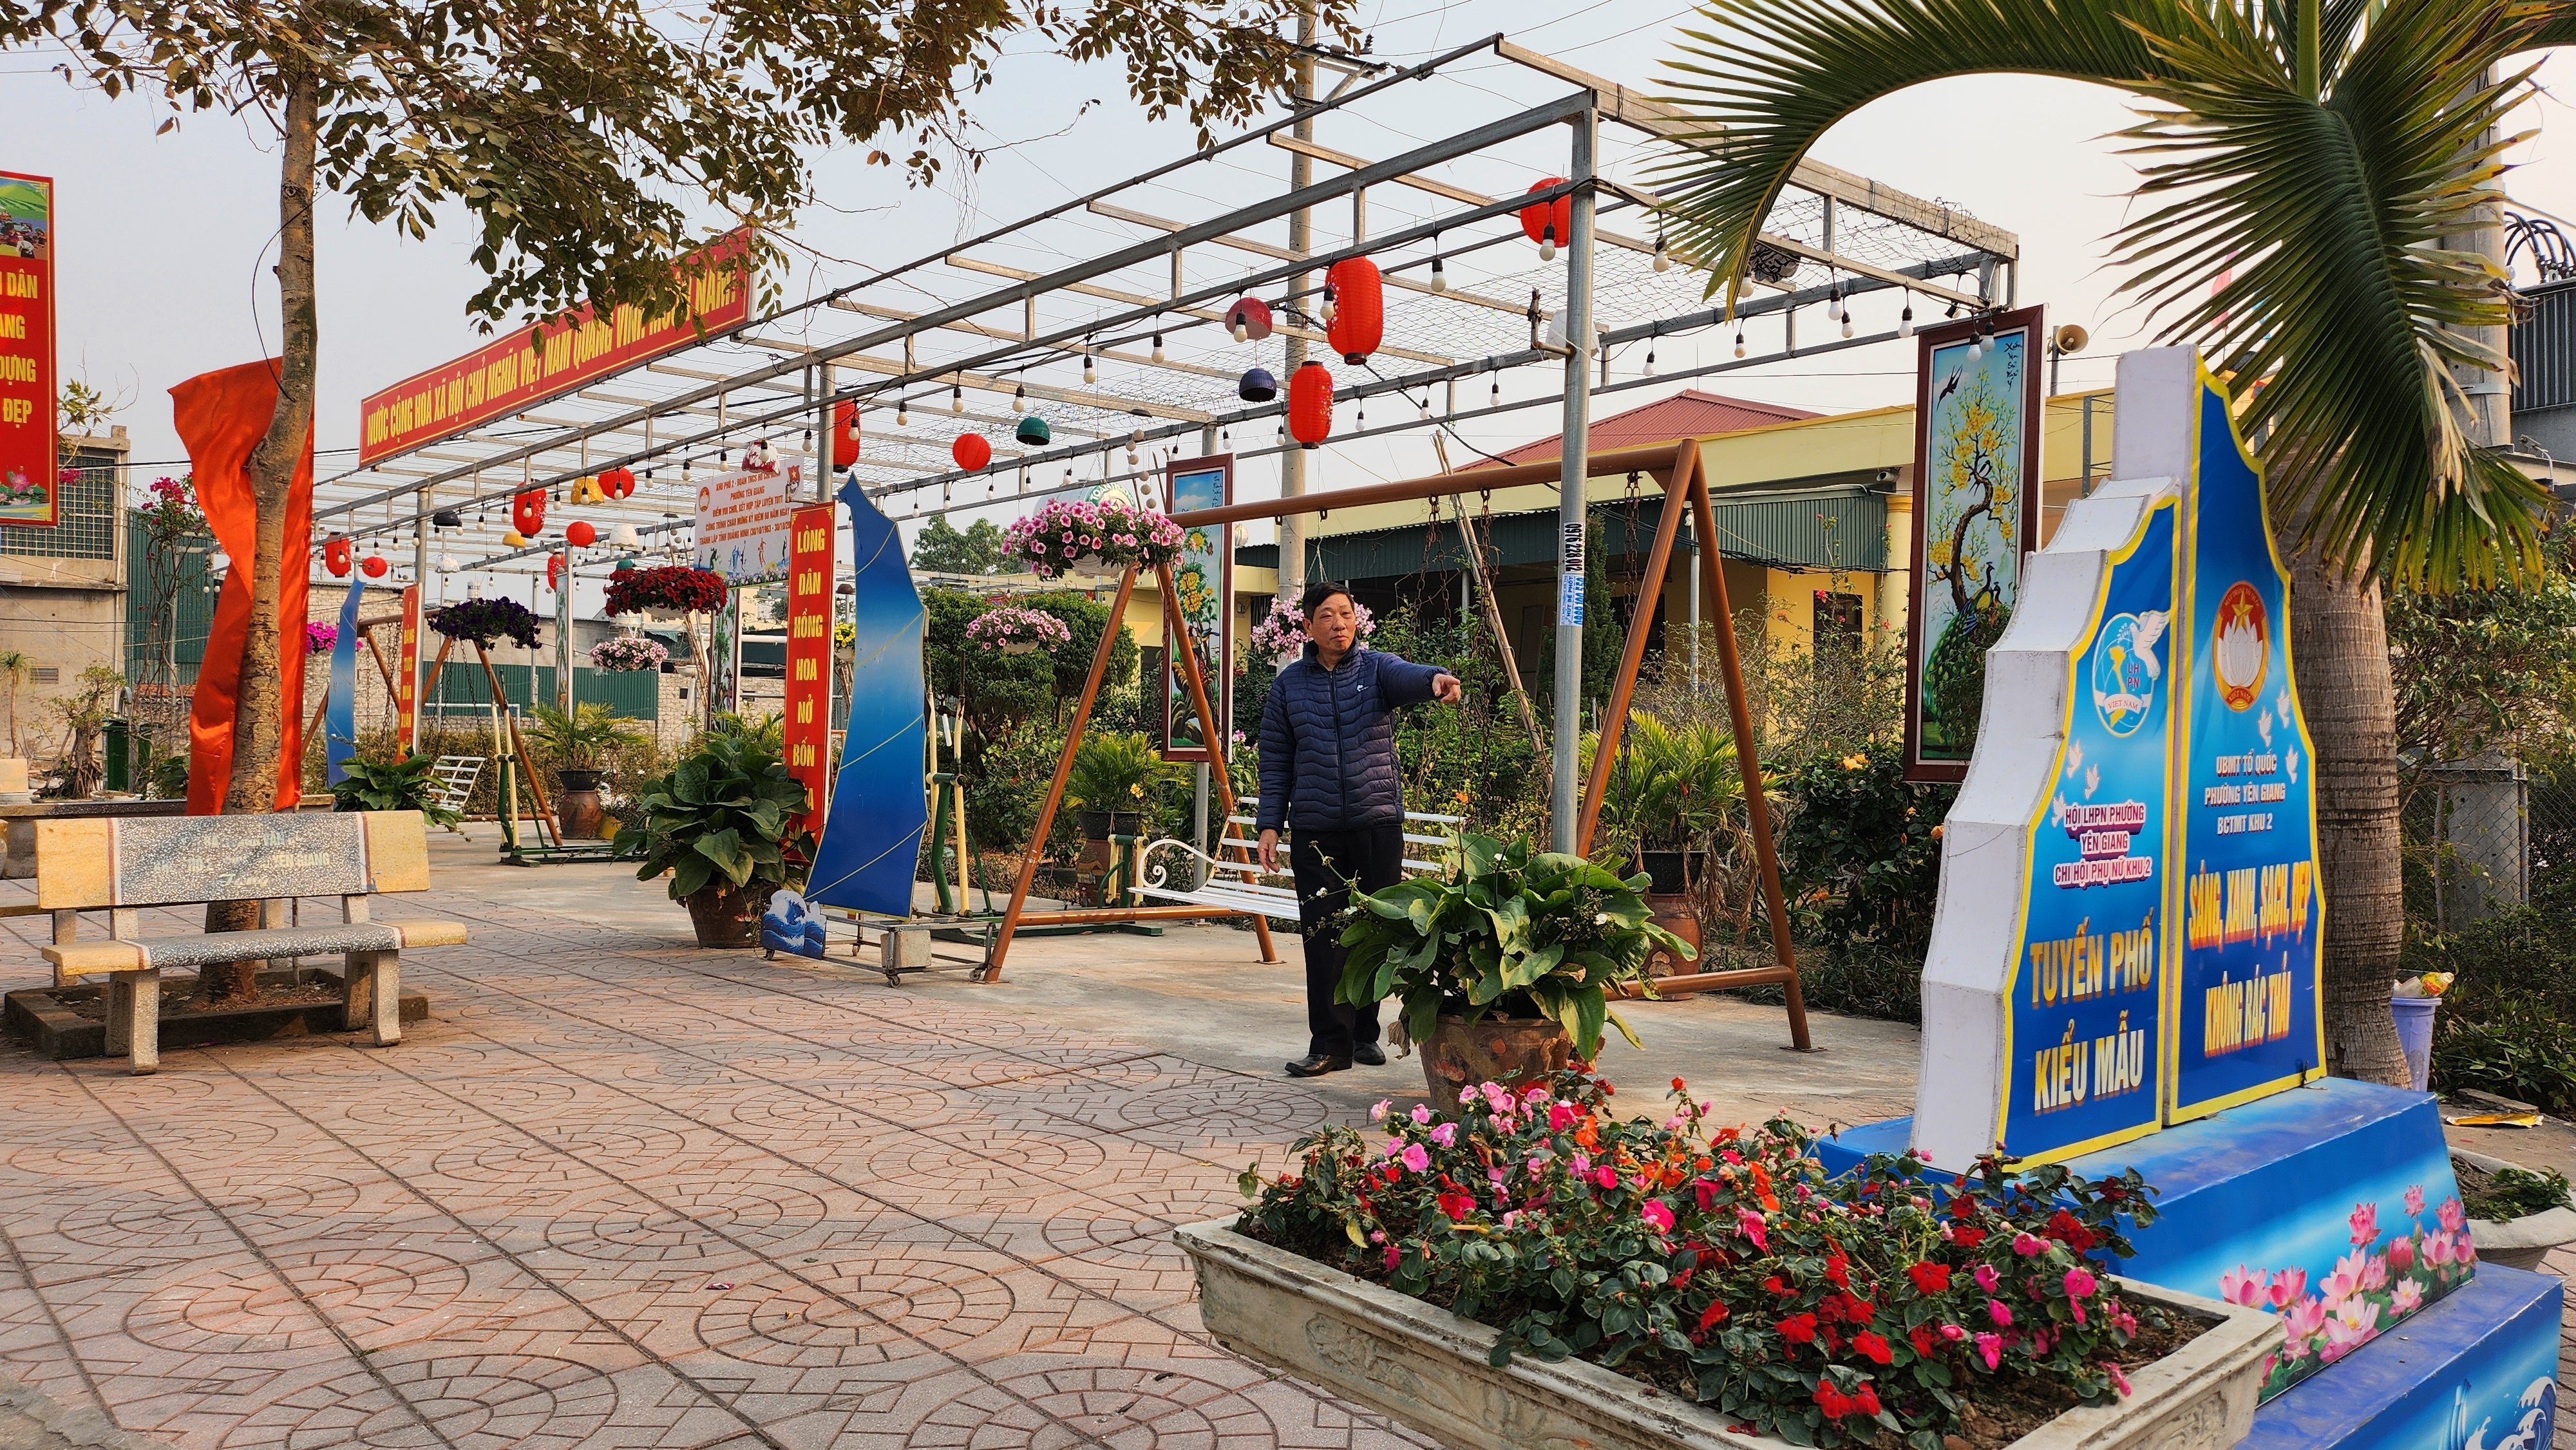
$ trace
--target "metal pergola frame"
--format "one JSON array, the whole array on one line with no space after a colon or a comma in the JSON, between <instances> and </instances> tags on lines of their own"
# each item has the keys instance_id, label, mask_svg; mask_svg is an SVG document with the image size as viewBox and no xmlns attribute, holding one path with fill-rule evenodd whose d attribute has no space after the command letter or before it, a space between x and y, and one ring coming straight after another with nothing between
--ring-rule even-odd
<instances>
[{"instance_id":1,"label":"metal pergola frame","mask_svg":"<svg viewBox=\"0 0 2576 1450\"><path fill-rule=\"evenodd\" d=\"M1577 689L1591 397L1890 340L1910 332L1912 301L1982 312L2011 304L2017 285L2018 240L1958 211L1813 162L1802 163L1761 235L1754 297L1732 309L1709 306L1707 276L1654 241L1600 229L1599 217L1650 216L1660 200L1603 150L1605 121L1644 158L1694 139L1691 124L1658 102L1493 35L1400 69L1305 46L1288 115L1216 145L829 291L503 419L423 444L325 482L315 523L355 534L411 534L415 578L429 575L434 512L482 509L530 487L563 492L578 478L620 464L645 475L631 501L586 512L663 534L689 525L692 467L737 445L801 429L813 454L827 457L836 407L896 420L894 437L864 438L850 476L880 505L918 500L906 518L997 505L1156 476L1142 448L1192 438L1208 453L1229 430L1285 417L1285 380L1324 336L1313 300L1324 269L1347 257L1372 257L1389 288L1388 338L1360 377L1336 378L1335 401L1361 404L1360 426L1332 442L1406 434L1541 405L1562 413L1557 699ZM1480 57L1540 95L1379 161L1318 144L1314 126L1409 85L1501 94L1457 76ZM1265 298L1280 316L1281 398L1242 404L1224 385L1244 364L1221 319L1236 296ZM988 466L966 471L933 452L964 428L1005 422L1035 399L1054 409L1070 441L1025 451L997 446ZM1737 358L1613 382L1609 359L1623 346L1733 326ZM1292 182L1190 222L1161 214L1246 170L1238 157L1259 144L1290 154ZM1288 443L1230 447L1239 460L1282 454L1282 588L1301 583L1305 455ZM1568 710L1554 727L1551 815L1556 849L1576 844L1577 720ZM1560 267L1528 267L1519 212L1563 201L1569 220ZM1907 325L1857 334L1850 298L1903 288ZM482 554L478 571L560 549L576 567L612 564L615 550L541 543ZM1498 196L1439 173L1502 167L1543 173L1540 183ZM1502 399L1500 375L1535 366L1560 369L1562 385L1531 398ZM1844 334L1799 346L1797 314L1822 301ZM1313 245L1315 213L1348 202L1347 240ZM1780 346L1747 355L1745 321L1780 317ZM1369 225L1372 193L1415 206L1383 229ZM1410 415L1369 427L1365 403L1400 394ZM1490 405L1460 409L1458 383L1494 376ZM1117 227L1117 244L1075 249L1064 232ZM1317 67L1343 74L1331 95L1314 97ZM1053 265L1031 268L996 259L1015 248ZM815 468L814 497L833 493L833 470ZM1031 481L1030 470L1062 465L1065 482ZM1115 389L1096 380L1103 363L1129 378ZM1448 291L1448 262L1478 273ZM1255 235L1286 222L1289 246ZM957 499L958 485L981 482L986 497ZM1048 375L1079 363L1080 387ZM1097 477L1074 481L1075 466L1096 458ZM1564 127L1563 153L1540 140ZM677 464L680 488L654 476Z\"/></svg>"}]
</instances>

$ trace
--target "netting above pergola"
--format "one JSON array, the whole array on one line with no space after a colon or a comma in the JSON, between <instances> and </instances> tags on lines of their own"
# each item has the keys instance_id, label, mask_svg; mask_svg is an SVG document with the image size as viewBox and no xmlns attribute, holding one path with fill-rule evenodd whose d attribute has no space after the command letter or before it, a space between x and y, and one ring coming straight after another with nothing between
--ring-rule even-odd
<instances>
[{"instance_id":1,"label":"netting above pergola","mask_svg":"<svg viewBox=\"0 0 2576 1450\"><path fill-rule=\"evenodd\" d=\"M693 518L698 480L756 441L805 454L835 402L855 405L862 437L853 476L899 519L1157 474L1157 455L1222 445L1242 458L1280 450L1291 351L1302 344L1332 366L1339 397L1335 441L1430 428L1544 400L1567 369L1548 335L1578 274L1588 292L1599 354L1899 286L1929 305L1987 307L2008 300L2016 239L1961 213L1822 166L1804 166L1766 225L1754 300L1729 321L1711 306L1707 274L1660 247L1650 182L1681 126L1655 102L1493 37L1403 69L1329 51L1310 55L1340 86L1271 124L928 256L834 282L832 290L528 408L329 478L317 490L316 531L419 546L444 568L483 569L563 544L505 545L509 496L624 464L639 476L631 498L581 507L602 535L575 563L608 563L615 524L672 536ZM1369 255L1385 275L1385 342L1364 366L1348 367L1322 343L1322 268L1352 255ZM1592 173L1600 220L1588 257L1547 256L1523 234L1518 211L1569 194L1568 122L1600 126ZM1264 299L1280 320L1269 341L1237 341L1223 319L1238 295ZM1452 129L1429 139L1401 129L1427 90ZM959 469L951 448L969 430L993 445L986 468ZM1245 402L1239 383L1257 365L1280 379L1279 401ZM1822 332L1798 354L1885 340L1888 331L1845 339ZM1504 377L1535 366L1549 371L1505 398ZM1044 420L1048 443L1017 441L1029 417ZM1776 360L1772 350L1696 372Z\"/></svg>"}]
</instances>

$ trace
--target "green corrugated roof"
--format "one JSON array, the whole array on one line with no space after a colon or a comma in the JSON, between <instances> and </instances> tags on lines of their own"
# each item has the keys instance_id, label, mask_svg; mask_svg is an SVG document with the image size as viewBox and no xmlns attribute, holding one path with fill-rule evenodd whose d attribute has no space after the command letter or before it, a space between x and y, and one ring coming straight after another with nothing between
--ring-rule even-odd
<instances>
[{"instance_id":1,"label":"green corrugated roof","mask_svg":"<svg viewBox=\"0 0 2576 1450\"><path fill-rule=\"evenodd\" d=\"M1886 497L1864 486L1855 485L1715 502L1718 551L1724 557L1784 568L1873 572L1885 569ZM1464 559L1454 517L1445 511L1441 523L1328 537L1309 541L1308 577L1356 580L1392 578L1464 568ZM1552 511L1494 516L1490 523L1490 541L1500 566L1550 562L1556 557L1557 518ZM1626 502L1595 503L1588 512L1609 555L1643 554L1651 545L1657 517L1655 500L1647 500L1633 510Z\"/></svg>"}]
</instances>

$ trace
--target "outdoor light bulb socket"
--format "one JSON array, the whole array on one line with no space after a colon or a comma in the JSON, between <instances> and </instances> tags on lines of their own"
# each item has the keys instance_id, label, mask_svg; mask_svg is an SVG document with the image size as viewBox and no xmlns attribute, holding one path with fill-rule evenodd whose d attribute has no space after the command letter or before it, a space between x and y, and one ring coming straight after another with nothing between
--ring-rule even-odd
<instances>
[{"instance_id":1,"label":"outdoor light bulb socket","mask_svg":"<svg viewBox=\"0 0 2576 1450\"><path fill-rule=\"evenodd\" d=\"M1854 333L1854 324L1847 310L1843 317L1839 335L1845 338L1853 337Z\"/></svg>"},{"instance_id":2,"label":"outdoor light bulb socket","mask_svg":"<svg viewBox=\"0 0 2576 1450\"><path fill-rule=\"evenodd\" d=\"M1651 264L1652 271L1658 274L1669 272L1671 259L1662 242L1659 240L1654 251Z\"/></svg>"},{"instance_id":3,"label":"outdoor light bulb socket","mask_svg":"<svg viewBox=\"0 0 2576 1450\"><path fill-rule=\"evenodd\" d=\"M1899 337L1909 337L1914 335L1915 329L1912 309L1909 302L1902 312L1898 332Z\"/></svg>"},{"instance_id":4,"label":"outdoor light bulb socket","mask_svg":"<svg viewBox=\"0 0 2576 1450\"><path fill-rule=\"evenodd\" d=\"M1556 255L1557 248L1552 233L1540 241L1538 249L1540 260L1544 262L1553 260Z\"/></svg>"},{"instance_id":5,"label":"outdoor light bulb socket","mask_svg":"<svg viewBox=\"0 0 2576 1450\"><path fill-rule=\"evenodd\" d=\"M1734 357L1740 359L1746 356L1747 350L1745 339L1743 335L1739 330L1734 339L1733 352Z\"/></svg>"},{"instance_id":6,"label":"outdoor light bulb socket","mask_svg":"<svg viewBox=\"0 0 2576 1450\"><path fill-rule=\"evenodd\" d=\"M1158 364L1165 360L1164 343L1162 335L1158 332L1152 335L1151 352L1151 359Z\"/></svg>"},{"instance_id":7,"label":"outdoor light bulb socket","mask_svg":"<svg viewBox=\"0 0 2576 1450\"><path fill-rule=\"evenodd\" d=\"M962 390L962 386L952 386L951 415L963 415L965 408Z\"/></svg>"},{"instance_id":8,"label":"outdoor light bulb socket","mask_svg":"<svg viewBox=\"0 0 2576 1450\"><path fill-rule=\"evenodd\" d=\"M1234 341L1241 343L1248 341L1249 334L1247 325L1238 317L1231 327L1231 334Z\"/></svg>"}]
</instances>

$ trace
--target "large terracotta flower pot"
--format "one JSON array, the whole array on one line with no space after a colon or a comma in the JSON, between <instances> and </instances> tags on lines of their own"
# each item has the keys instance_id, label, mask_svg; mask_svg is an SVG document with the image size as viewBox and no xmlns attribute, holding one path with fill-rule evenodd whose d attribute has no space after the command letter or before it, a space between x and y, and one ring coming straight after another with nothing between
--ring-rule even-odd
<instances>
[{"instance_id":1,"label":"large terracotta flower pot","mask_svg":"<svg viewBox=\"0 0 2576 1450\"><path fill-rule=\"evenodd\" d=\"M1568 1066L1572 1058L1572 1038L1560 1024L1543 1018L1521 1019L1488 1015L1473 1023L1447 1015L1440 1016L1429 1040L1419 1045L1425 1078L1436 1111L1455 1106L1462 1091L1489 1081L1515 1087L1535 1083Z\"/></svg>"},{"instance_id":2,"label":"large terracotta flower pot","mask_svg":"<svg viewBox=\"0 0 2576 1450\"><path fill-rule=\"evenodd\" d=\"M1650 921L1688 943L1696 954L1702 944L1699 920L1687 893L1648 892L1643 899L1651 914ZM1658 946L1648 958L1644 969L1649 977L1659 977L1699 971L1695 957L1687 959Z\"/></svg>"},{"instance_id":3,"label":"large terracotta flower pot","mask_svg":"<svg viewBox=\"0 0 2576 1450\"><path fill-rule=\"evenodd\" d=\"M748 890L726 887L701 891L683 899L691 915L699 946L703 948L748 947L753 941L753 894Z\"/></svg>"},{"instance_id":4,"label":"large terracotta flower pot","mask_svg":"<svg viewBox=\"0 0 2576 1450\"><path fill-rule=\"evenodd\" d=\"M558 771L559 793L556 812L559 829L563 840L602 840L603 807L598 792L598 785L604 771L566 768Z\"/></svg>"}]
</instances>

